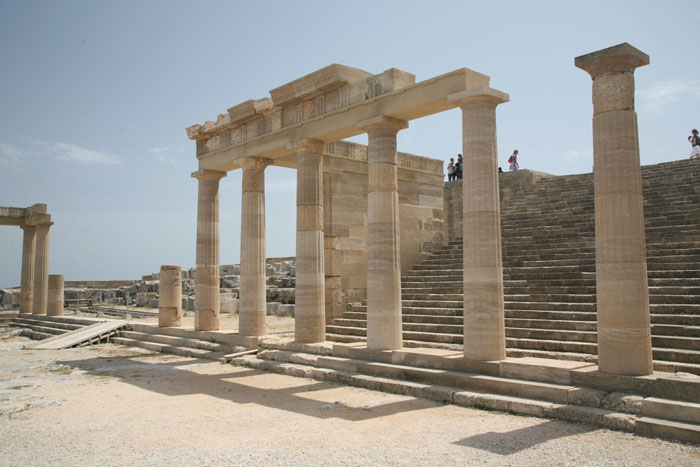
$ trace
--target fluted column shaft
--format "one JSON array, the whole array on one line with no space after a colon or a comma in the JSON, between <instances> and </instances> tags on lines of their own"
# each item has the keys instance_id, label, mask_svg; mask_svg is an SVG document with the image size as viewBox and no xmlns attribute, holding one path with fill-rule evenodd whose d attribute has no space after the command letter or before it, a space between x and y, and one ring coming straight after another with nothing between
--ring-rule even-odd
<instances>
[{"instance_id":1,"label":"fluted column shaft","mask_svg":"<svg viewBox=\"0 0 700 467\"><path fill-rule=\"evenodd\" d=\"M265 247L265 212L264 169L270 163L262 159L251 159L243 163L241 225L241 248L239 320L239 334L245 336L262 336L266 334L266 279L265 262L266 258Z\"/></svg>"},{"instance_id":2,"label":"fluted column shaft","mask_svg":"<svg viewBox=\"0 0 700 467\"><path fill-rule=\"evenodd\" d=\"M21 280L20 301L20 313L27 314L31 314L33 306L34 269L35 258L36 228L34 225L25 225L21 227L23 230L23 242Z\"/></svg>"},{"instance_id":3,"label":"fluted column shaft","mask_svg":"<svg viewBox=\"0 0 700 467\"><path fill-rule=\"evenodd\" d=\"M182 309L182 280L181 267L178 265L162 265L160 271L159 302L159 327L176 327L181 325Z\"/></svg>"},{"instance_id":4,"label":"fluted column shaft","mask_svg":"<svg viewBox=\"0 0 700 467\"><path fill-rule=\"evenodd\" d=\"M464 162L463 181L463 239L464 291L464 358L476 360L500 360L506 357L500 217L497 150L496 105L508 101L508 95L487 87L480 87L452 95L448 98L459 105L462 111L462 137Z\"/></svg>"},{"instance_id":5,"label":"fluted column shaft","mask_svg":"<svg viewBox=\"0 0 700 467\"><path fill-rule=\"evenodd\" d=\"M325 342L325 292L324 259L323 204L322 141L306 140L297 144L297 205L295 318L295 341L301 343Z\"/></svg>"},{"instance_id":6,"label":"fluted column shaft","mask_svg":"<svg viewBox=\"0 0 700 467\"><path fill-rule=\"evenodd\" d=\"M368 132L368 212L367 305L367 345L368 349L393 350L402 349L401 269L400 260L400 232L398 195L396 138L399 130L409 127L407 122L383 116L379 116L358 123L358 126Z\"/></svg>"},{"instance_id":7,"label":"fluted column shaft","mask_svg":"<svg viewBox=\"0 0 700 467\"><path fill-rule=\"evenodd\" d=\"M47 316L64 316L64 275L48 275L48 293Z\"/></svg>"},{"instance_id":8,"label":"fluted column shaft","mask_svg":"<svg viewBox=\"0 0 700 467\"><path fill-rule=\"evenodd\" d=\"M198 180L197 242L196 255L195 299L195 330L218 330L220 326L219 269L219 180L227 175L223 171L201 170L191 175Z\"/></svg>"},{"instance_id":9,"label":"fluted column shaft","mask_svg":"<svg viewBox=\"0 0 700 467\"><path fill-rule=\"evenodd\" d=\"M32 314L37 315L47 315L48 287L49 259L49 232L52 222L45 223L37 224L36 229L36 233L34 273L34 285L32 309Z\"/></svg>"},{"instance_id":10,"label":"fluted column shaft","mask_svg":"<svg viewBox=\"0 0 700 467\"><path fill-rule=\"evenodd\" d=\"M593 122L597 306L598 364L600 371L613 374L639 376L653 373L643 203L636 114L634 108L634 68L649 64L649 57L628 44L621 45L576 58L575 65L592 75L594 113Z\"/></svg>"}]
</instances>

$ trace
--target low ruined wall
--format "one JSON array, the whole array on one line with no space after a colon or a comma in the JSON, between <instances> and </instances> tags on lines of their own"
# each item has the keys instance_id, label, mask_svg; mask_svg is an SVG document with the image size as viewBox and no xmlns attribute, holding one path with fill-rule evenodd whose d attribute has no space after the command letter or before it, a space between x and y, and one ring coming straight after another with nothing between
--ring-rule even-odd
<instances>
[{"instance_id":1,"label":"low ruined wall","mask_svg":"<svg viewBox=\"0 0 700 467\"><path fill-rule=\"evenodd\" d=\"M461 238L463 231L463 199L462 186L463 180L458 180L444 183L444 213L445 217L444 226L444 234L446 243ZM515 199L523 192L527 190L543 178L548 177L553 177L554 175L528 170L518 170L499 174L500 202L502 206L507 205L510 201Z\"/></svg>"},{"instance_id":2,"label":"low ruined wall","mask_svg":"<svg viewBox=\"0 0 700 467\"><path fill-rule=\"evenodd\" d=\"M327 319L339 316L349 303L360 301L366 297L367 281L367 227L368 171L366 146L345 142L327 143L324 152L324 230L325 252L326 306ZM399 164L398 177L399 199L401 265L403 270L410 269L423 255L443 242L443 161L402 153L398 153Z\"/></svg>"}]
</instances>

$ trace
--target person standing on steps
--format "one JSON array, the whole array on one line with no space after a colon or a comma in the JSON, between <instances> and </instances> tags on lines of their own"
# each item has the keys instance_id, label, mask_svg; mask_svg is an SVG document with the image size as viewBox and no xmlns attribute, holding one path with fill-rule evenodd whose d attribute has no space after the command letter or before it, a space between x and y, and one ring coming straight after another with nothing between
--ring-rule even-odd
<instances>
[{"instance_id":1,"label":"person standing on steps","mask_svg":"<svg viewBox=\"0 0 700 467\"><path fill-rule=\"evenodd\" d=\"M512 154L508 160L509 164L510 164L509 169L512 171L516 171L519 169L519 165L517 159L518 154L518 150L514 150L513 154Z\"/></svg>"},{"instance_id":2,"label":"person standing on steps","mask_svg":"<svg viewBox=\"0 0 700 467\"><path fill-rule=\"evenodd\" d=\"M447 169L448 181L452 181L456 180L457 173L456 175L456 173L457 169L454 162L454 158L450 158L450 161L447 167Z\"/></svg>"},{"instance_id":3,"label":"person standing on steps","mask_svg":"<svg viewBox=\"0 0 700 467\"><path fill-rule=\"evenodd\" d=\"M692 135L688 137L688 141L690 142L692 146L691 150L690 159L700 158L700 138L698 135L698 129L694 129L691 131Z\"/></svg>"},{"instance_id":4,"label":"person standing on steps","mask_svg":"<svg viewBox=\"0 0 700 467\"><path fill-rule=\"evenodd\" d=\"M457 169L457 180L461 180L463 176L463 158L462 154L458 154Z\"/></svg>"}]
</instances>

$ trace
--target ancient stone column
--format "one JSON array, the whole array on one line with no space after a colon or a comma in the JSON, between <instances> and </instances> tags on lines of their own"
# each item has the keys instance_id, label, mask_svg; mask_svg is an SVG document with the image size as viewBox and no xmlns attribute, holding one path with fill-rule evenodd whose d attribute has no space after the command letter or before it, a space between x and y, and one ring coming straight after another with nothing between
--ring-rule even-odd
<instances>
[{"instance_id":1,"label":"ancient stone column","mask_svg":"<svg viewBox=\"0 0 700 467\"><path fill-rule=\"evenodd\" d=\"M241 165L243 169L242 184L240 279L239 326L239 334L243 336L262 336L266 334L266 318L265 221L264 170L270 162L264 159L252 159L244 160Z\"/></svg>"},{"instance_id":2,"label":"ancient stone column","mask_svg":"<svg viewBox=\"0 0 700 467\"><path fill-rule=\"evenodd\" d=\"M23 242L20 298L20 313L27 314L31 314L33 306L34 270L35 257L36 229L34 225L23 225Z\"/></svg>"},{"instance_id":3,"label":"ancient stone column","mask_svg":"<svg viewBox=\"0 0 700 467\"><path fill-rule=\"evenodd\" d=\"M195 294L195 330L218 330L220 326L219 316L220 312L219 291L219 180L227 175L223 171L201 170L191 175L199 181L198 192L197 234L196 263Z\"/></svg>"},{"instance_id":4,"label":"ancient stone column","mask_svg":"<svg viewBox=\"0 0 700 467\"><path fill-rule=\"evenodd\" d=\"M593 101L594 109L593 124L595 208L598 363L599 371L621 375L647 375L653 373L642 189L636 114L634 108L634 68L649 64L649 56L626 43L575 58L575 65L589 73L593 80Z\"/></svg>"},{"instance_id":5,"label":"ancient stone column","mask_svg":"<svg viewBox=\"0 0 700 467\"><path fill-rule=\"evenodd\" d=\"M402 349L402 324L399 209L398 195L396 137L399 130L409 127L407 122L384 116L378 116L359 122L357 126L368 133L368 234L367 283L367 345L368 349L393 350Z\"/></svg>"},{"instance_id":6,"label":"ancient stone column","mask_svg":"<svg viewBox=\"0 0 700 467\"><path fill-rule=\"evenodd\" d=\"M47 316L64 316L64 275L48 275L48 293Z\"/></svg>"},{"instance_id":7,"label":"ancient stone column","mask_svg":"<svg viewBox=\"0 0 700 467\"><path fill-rule=\"evenodd\" d=\"M498 176L496 116L496 106L509 100L508 94L486 87L479 87L448 96L449 100L457 104L462 110L462 137L464 162L463 181L463 248L464 282L464 357L473 360L500 360L506 357L500 218L500 210Z\"/></svg>"},{"instance_id":8,"label":"ancient stone column","mask_svg":"<svg viewBox=\"0 0 700 467\"><path fill-rule=\"evenodd\" d=\"M296 260L295 323L295 341L301 343L313 343L325 341L325 293L324 260L323 205L322 141L304 140L296 144L297 162L297 209Z\"/></svg>"},{"instance_id":9,"label":"ancient stone column","mask_svg":"<svg viewBox=\"0 0 700 467\"><path fill-rule=\"evenodd\" d=\"M159 300L159 327L176 327L181 325L182 309L182 280L181 267L178 265L162 265L160 271Z\"/></svg>"},{"instance_id":10,"label":"ancient stone column","mask_svg":"<svg viewBox=\"0 0 700 467\"><path fill-rule=\"evenodd\" d=\"M36 225L36 238L34 272L34 288L33 295L32 314L37 315L47 315L48 285L49 259L49 232L52 222L44 222Z\"/></svg>"}]
</instances>

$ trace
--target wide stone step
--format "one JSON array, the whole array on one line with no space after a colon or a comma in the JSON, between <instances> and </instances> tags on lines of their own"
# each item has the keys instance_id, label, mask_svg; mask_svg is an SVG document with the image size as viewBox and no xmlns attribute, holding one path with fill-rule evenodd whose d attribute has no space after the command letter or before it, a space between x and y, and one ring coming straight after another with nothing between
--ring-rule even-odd
<instances>
[{"instance_id":1,"label":"wide stone step","mask_svg":"<svg viewBox=\"0 0 700 467\"><path fill-rule=\"evenodd\" d=\"M506 336L514 338L534 339L552 341L566 341L582 343L597 343L597 333L589 331L568 330L548 329L522 328L506 328Z\"/></svg>"},{"instance_id":2,"label":"wide stone step","mask_svg":"<svg viewBox=\"0 0 700 467\"><path fill-rule=\"evenodd\" d=\"M597 344L590 342L574 342L554 340L519 338L506 338L506 346L510 348L532 349L539 350L561 352L571 352L589 354L597 354Z\"/></svg>"},{"instance_id":3,"label":"wide stone step","mask_svg":"<svg viewBox=\"0 0 700 467\"><path fill-rule=\"evenodd\" d=\"M505 322L506 328L544 329L565 330L588 331L595 332L597 328L597 324L596 321L585 321L563 320L541 319L507 318L506 317Z\"/></svg>"},{"instance_id":4,"label":"wide stone step","mask_svg":"<svg viewBox=\"0 0 700 467\"><path fill-rule=\"evenodd\" d=\"M683 328L690 326L695 327L700 325L700 315L680 314L675 315L673 314L651 314L651 323L661 325L671 325Z\"/></svg>"},{"instance_id":5,"label":"wide stone step","mask_svg":"<svg viewBox=\"0 0 700 467\"><path fill-rule=\"evenodd\" d=\"M508 301L504 303L504 309L519 310L530 310L553 311L571 311L596 312L596 303L576 303L554 302L536 302L514 301Z\"/></svg>"},{"instance_id":6,"label":"wide stone step","mask_svg":"<svg viewBox=\"0 0 700 467\"><path fill-rule=\"evenodd\" d=\"M576 322L581 321L596 322L597 317L595 312L582 312L560 311L536 310L506 309L505 309L505 318L543 320L566 321L572 321Z\"/></svg>"},{"instance_id":7,"label":"wide stone step","mask_svg":"<svg viewBox=\"0 0 700 467\"><path fill-rule=\"evenodd\" d=\"M232 353L235 349L234 347L204 340L158 334L137 332L133 331L120 331L120 337L136 340L153 342L178 347L185 347L203 350L211 352Z\"/></svg>"},{"instance_id":8,"label":"wide stone step","mask_svg":"<svg viewBox=\"0 0 700 467\"><path fill-rule=\"evenodd\" d=\"M544 302L548 303L559 302L571 304L576 303L596 303L596 294L547 294L525 293L526 294L514 295L504 295L505 302Z\"/></svg>"},{"instance_id":9,"label":"wide stone step","mask_svg":"<svg viewBox=\"0 0 700 467\"><path fill-rule=\"evenodd\" d=\"M12 325L10 326L30 329L33 331L47 335L59 335L68 332L64 329L61 329L48 326L44 326L39 324L33 323L29 324L29 323L18 322L16 321L10 324Z\"/></svg>"},{"instance_id":10,"label":"wide stone step","mask_svg":"<svg viewBox=\"0 0 700 467\"><path fill-rule=\"evenodd\" d=\"M433 385L447 386L476 391L545 400L553 402L566 403L572 386L508 378L459 372L439 369L425 368L331 356L317 356L315 366L344 371L350 371L378 377L406 380ZM290 363L298 359L290 352L274 350L265 350L258 353L258 358ZM307 360L313 361L313 357L308 356Z\"/></svg>"},{"instance_id":11,"label":"wide stone step","mask_svg":"<svg viewBox=\"0 0 700 467\"><path fill-rule=\"evenodd\" d=\"M48 327L59 330L68 331L78 329L84 327L84 325L74 324L67 322L54 321L42 319L36 319L21 317L19 317L14 320L15 323L20 323L25 324L31 326Z\"/></svg>"},{"instance_id":12,"label":"wide stone step","mask_svg":"<svg viewBox=\"0 0 700 467\"><path fill-rule=\"evenodd\" d=\"M113 343L122 345L142 348L156 352L167 353L184 357L213 360L220 360L227 352L213 352L201 349L186 347L175 346L149 341L144 341L122 337L115 337L111 339Z\"/></svg>"}]
</instances>

